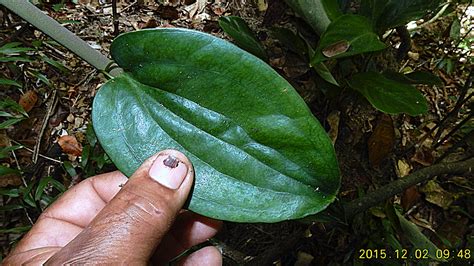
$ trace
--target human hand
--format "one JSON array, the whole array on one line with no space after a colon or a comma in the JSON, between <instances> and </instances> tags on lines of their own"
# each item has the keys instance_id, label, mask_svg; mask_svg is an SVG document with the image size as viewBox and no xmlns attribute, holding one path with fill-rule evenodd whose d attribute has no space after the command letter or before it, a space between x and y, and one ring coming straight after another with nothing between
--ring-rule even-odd
<instances>
[{"instance_id":1,"label":"human hand","mask_svg":"<svg viewBox=\"0 0 474 266\"><path fill-rule=\"evenodd\" d=\"M216 234L221 222L186 211L180 211L187 198L193 184L194 172L192 165L182 153L172 150L165 150L151 157L128 179L118 171L88 178L64 193L60 198L44 211L30 231L26 234L13 251L4 261L4 265L43 264L124 264L129 265L164 264L188 248L202 242ZM179 262L190 265L222 265L221 253L213 246L200 249Z\"/></svg>"}]
</instances>

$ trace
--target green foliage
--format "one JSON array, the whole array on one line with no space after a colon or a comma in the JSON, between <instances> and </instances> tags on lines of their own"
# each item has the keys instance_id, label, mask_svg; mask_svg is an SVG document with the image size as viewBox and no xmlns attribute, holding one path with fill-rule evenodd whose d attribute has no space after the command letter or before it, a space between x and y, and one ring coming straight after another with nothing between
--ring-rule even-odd
<instances>
[{"instance_id":1,"label":"green foliage","mask_svg":"<svg viewBox=\"0 0 474 266\"><path fill-rule=\"evenodd\" d=\"M87 142L84 146L82 151L80 168L82 169L86 177L90 177L99 173L103 170L105 166L112 164L111 160L109 158L105 152L99 144L93 128L92 124L89 124L86 131L86 136ZM72 166L68 168L70 169L66 168L67 172L72 176L78 175L77 174Z\"/></svg>"},{"instance_id":2,"label":"green foliage","mask_svg":"<svg viewBox=\"0 0 474 266\"><path fill-rule=\"evenodd\" d=\"M394 28L398 26L404 25L410 21L416 20L421 18L428 13L428 12L437 8L441 2L441 0L362 0L361 3L360 14L365 16L370 19L377 33L382 33L391 28Z\"/></svg>"},{"instance_id":3,"label":"green foliage","mask_svg":"<svg viewBox=\"0 0 474 266\"><path fill-rule=\"evenodd\" d=\"M67 74L69 71L62 63L50 58L38 51L42 45L41 41L37 40L32 42L33 48L25 47L19 42L15 42L7 43L0 48L0 62L7 63L7 66L15 72L20 72L30 77L33 77L40 81L49 87L53 86L47 76L43 74L37 69L27 64L20 69L15 63L22 62L29 63L37 61L47 63L59 70L63 74ZM24 86L19 82L12 79L0 76L0 86L13 86L20 89Z\"/></svg>"},{"instance_id":4,"label":"green foliage","mask_svg":"<svg viewBox=\"0 0 474 266\"><path fill-rule=\"evenodd\" d=\"M151 155L163 149L173 148L183 152L192 160L196 173L196 182L188 208L204 215L225 220L244 222L272 222L303 217L320 211L333 201L339 187L339 171L331 142L318 122L292 86L261 60L220 39L195 31L179 29L161 29L140 31L124 34L115 39L111 47L112 57L127 72L105 84L94 99L93 110L93 122L98 139L118 168L129 176Z\"/></svg>"},{"instance_id":5,"label":"green foliage","mask_svg":"<svg viewBox=\"0 0 474 266\"><path fill-rule=\"evenodd\" d=\"M290 50L304 58L308 57L308 46L303 38L302 38L292 31L288 29L281 27L273 27L271 33L276 39Z\"/></svg>"},{"instance_id":6,"label":"green foliage","mask_svg":"<svg viewBox=\"0 0 474 266\"><path fill-rule=\"evenodd\" d=\"M386 48L385 44L380 41L377 35L373 32L369 22L365 17L354 15L345 15L340 17L329 25L326 31L322 35L311 62L313 66L326 60L347 57L359 54L382 50Z\"/></svg>"},{"instance_id":7,"label":"green foliage","mask_svg":"<svg viewBox=\"0 0 474 266\"><path fill-rule=\"evenodd\" d=\"M320 34L324 32L331 22L329 17L326 11L325 2L328 9L332 11L331 4L327 5L333 0L285 0L286 3L299 15L312 27L314 31ZM331 11L331 16L334 15Z\"/></svg>"},{"instance_id":8,"label":"green foliage","mask_svg":"<svg viewBox=\"0 0 474 266\"><path fill-rule=\"evenodd\" d=\"M365 96L370 103L376 108L386 113L392 114L407 113L413 116L425 113L427 112L428 108L426 100L422 94L417 89L410 85L387 78L381 74L374 72L367 72L354 75L349 82L351 87Z\"/></svg>"},{"instance_id":9,"label":"green foliage","mask_svg":"<svg viewBox=\"0 0 474 266\"><path fill-rule=\"evenodd\" d=\"M440 249L428 239L420 230L416 225L409 221L401 214L396 209L396 212L401 230L415 248L417 250L423 251L426 250L426 256L434 260L444 261L443 259L436 257L436 251ZM412 250L410 256L411 257L415 257L413 253L416 250ZM420 255L425 255L424 253Z\"/></svg>"},{"instance_id":10,"label":"green foliage","mask_svg":"<svg viewBox=\"0 0 474 266\"><path fill-rule=\"evenodd\" d=\"M218 22L220 26L229 36L233 38L238 46L263 60L267 60L267 56L265 51L253 32L249 27L245 21L239 17L233 16L228 16L224 17L220 17Z\"/></svg>"},{"instance_id":11,"label":"green foliage","mask_svg":"<svg viewBox=\"0 0 474 266\"><path fill-rule=\"evenodd\" d=\"M0 117L4 117L5 119L4 121L0 122L0 129L5 129L23 120L28 117L28 115L20 105L14 101L8 98L7 98L3 100L0 100Z\"/></svg>"}]
</instances>

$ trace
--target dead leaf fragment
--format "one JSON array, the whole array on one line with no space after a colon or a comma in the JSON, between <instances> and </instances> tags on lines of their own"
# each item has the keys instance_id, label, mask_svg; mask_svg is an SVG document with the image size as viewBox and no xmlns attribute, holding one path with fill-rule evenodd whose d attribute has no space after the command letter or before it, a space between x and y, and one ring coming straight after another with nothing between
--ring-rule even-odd
<instances>
[{"instance_id":1,"label":"dead leaf fragment","mask_svg":"<svg viewBox=\"0 0 474 266\"><path fill-rule=\"evenodd\" d=\"M350 43L349 42L345 40L340 40L342 41L339 41L326 47L322 50L322 54L325 56L330 58L341 54L346 52L350 47Z\"/></svg>"},{"instance_id":2,"label":"dead leaf fragment","mask_svg":"<svg viewBox=\"0 0 474 266\"><path fill-rule=\"evenodd\" d=\"M410 187L403 192L401 199L401 204L404 210L407 210L411 208L419 199L421 195L418 191L417 186L414 186Z\"/></svg>"},{"instance_id":3,"label":"dead leaf fragment","mask_svg":"<svg viewBox=\"0 0 474 266\"><path fill-rule=\"evenodd\" d=\"M395 132L392 119L389 115L382 115L378 122L378 123L368 141L369 160L373 168L374 167L379 167L382 161L387 158L390 154L393 148L395 140Z\"/></svg>"},{"instance_id":4,"label":"dead leaf fragment","mask_svg":"<svg viewBox=\"0 0 474 266\"><path fill-rule=\"evenodd\" d=\"M175 7L171 6L160 6L158 10L158 13L162 19L171 20L169 21L175 20L179 18L179 13L177 9Z\"/></svg>"},{"instance_id":5,"label":"dead leaf fragment","mask_svg":"<svg viewBox=\"0 0 474 266\"><path fill-rule=\"evenodd\" d=\"M22 106L25 111L28 112L34 107L38 99L38 97L35 91L31 90L30 90L21 96L18 103Z\"/></svg>"},{"instance_id":6,"label":"dead leaf fragment","mask_svg":"<svg viewBox=\"0 0 474 266\"><path fill-rule=\"evenodd\" d=\"M334 146L338 136L340 117L340 111L335 110L330 113L327 118L327 121L330 127L328 134Z\"/></svg>"},{"instance_id":7,"label":"dead leaf fragment","mask_svg":"<svg viewBox=\"0 0 474 266\"><path fill-rule=\"evenodd\" d=\"M159 25L156 19L155 18L151 18L141 27L144 28L155 28L159 26Z\"/></svg>"},{"instance_id":8,"label":"dead leaf fragment","mask_svg":"<svg viewBox=\"0 0 474 266\"><path fill-rule=\"evenodd\" d=\"M22 184L21 176L17 174L5 174L7 175L0 176L0 188L3 188L9 186L18 186Z\"/></svg>"},{"instance_id":9,"label":"dead leaf fragment","mask_svg":"<svg viewBox=\"0 0 474 266\"><path fill-rule=\"evenodd\" d=\"M424 166L428 166L432 165L434 161L434 157L432 153L433 151L434 150L422 146L422 147L416 150L415 154L411 159L411 160L420 164Z\"/></svg>"},{"instance_id":10,"label":"dead leaf fragment","mask_svg":"<svg viewBox=\"0 0 474 266\"><path fill-rule=\"evenodd\" d=\"M314 259L315 258L311 255L305 252L299 251L297 254L297 260L294 265L297 266L304 266L311 265L311 263Z\"/></svg>"},{"instance_id":11,"label":"dead leaf fragment","mask_svg":"<svg viewBox=\"0 0 474 266\"><path fill-rule=\"evenodd\" d=\"M447 209L452 203L454 200L454 195L449 192L445 190L436 182L432 180L430 180L426 185L421 188L421 191L425 194L426 198L427 201L438 206L442 207L443 209Z\"/></svg>"},{"instance_id":12,"label":"dead leaf fragment","mask_svg":"<svg viewBox=\"0 0 474 266\"><path fill-rule=\"evenodd\" d=\"M403 177L408 175L412 169L412 168L408 163L403 160L398 160L397 165L397 171L398 177Z\"/></svg>"},{"instance_id":13,"label":"dead leaf fragment","mask_svg":"<svg viewBox=\"0 0 474 266\"><path fill-rule=\"evenodd\" d=\"M257 0L257 3L258 9L261 13L262 12L266 11L268 7L268 2L265 0Z\"/></svg>"},{"instance_id":14,"label":"dead leaf fragment","mask_svg":"<svg viewBox=\"0 0 474 266\"><path fill-rule=\"evenodd\" d=\"M58 139L58 143L62 150L64 152L69 155L80 156L81 156L82 152L82 147L80 143L78 143L77 139L73 136L67 135L63 135L65 136L62 136Z\"/></svg>"}]
</instances>

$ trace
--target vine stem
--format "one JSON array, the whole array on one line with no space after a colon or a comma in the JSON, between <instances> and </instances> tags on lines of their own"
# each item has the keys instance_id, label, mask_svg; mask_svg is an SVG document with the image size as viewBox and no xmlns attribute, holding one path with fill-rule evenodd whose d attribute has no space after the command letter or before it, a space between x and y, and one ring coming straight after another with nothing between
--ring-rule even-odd
<instances>
[{"instance_id":1,"label":"vine stem","mask_svg":"<svg viewBox=\"0 0 474 266\"><path fill-rule=\"evenodd\" d=\"M0 4L4 6L52 38L56 41L64 46L83 59L94 67L100 70L104 70L112 61L98 51L94 49L88 44L73 33L61 25L56 21L47 15L27 0L0 0ZM122 69L115 68L110 71L111 76L116 76L122 72Z\"/></svg>"},{"instance_id":2,"label":"vine stem","mask_svg":"<svg viewBox=\"0 0 474 266\"><path fill-rule=\"evenodd\" d=\"M344 207L345 214L347 220L351 220L355 215L368 209L403 191L412 186L430 179L435 176L446 174L455 174L474 173L474 158L470 158L470 159L463 161L448 163L442 163L424 168L402 178L392 182L385 186L348 203Z\"/></svg>"}]
</instances>

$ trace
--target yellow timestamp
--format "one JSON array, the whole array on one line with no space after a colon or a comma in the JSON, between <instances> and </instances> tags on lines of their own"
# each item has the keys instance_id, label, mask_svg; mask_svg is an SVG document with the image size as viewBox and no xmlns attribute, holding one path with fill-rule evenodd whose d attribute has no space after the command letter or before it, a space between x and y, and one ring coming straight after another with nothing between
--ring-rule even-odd
<instances>
[{"instance_id":1,"label":"yellow timestamp","mask_svg":"<svg viewBox=\"0 0 474 266\"><path fill-rule=\"evenodd\" d=\"M427 249L415 249L411 252L407 249L399 249L389 252L385 249L359 249L358 258L362 260L381 259L417 259L415 260L431 259L448 260L456 258L469 260L473 257L470 249L462 249L454 251L447 249L436 249L433 255L429 253L431 252Z\"/></svg>"}]
</instances>

